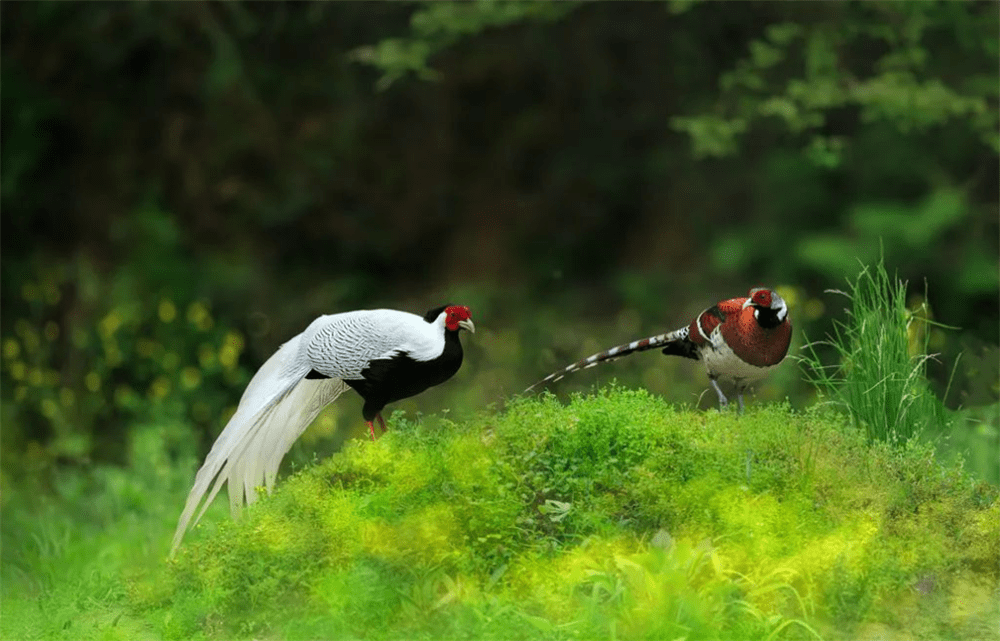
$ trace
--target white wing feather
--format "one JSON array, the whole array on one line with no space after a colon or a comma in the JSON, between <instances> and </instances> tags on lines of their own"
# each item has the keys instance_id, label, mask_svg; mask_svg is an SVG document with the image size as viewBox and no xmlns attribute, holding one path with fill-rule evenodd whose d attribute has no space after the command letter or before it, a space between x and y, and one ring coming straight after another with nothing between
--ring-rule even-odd
<instances>
[{"instance_id":1,"label":"white wing feather","mask_svg":"<svg viewBox=\"0 0 1000 641\"><path fill-rule=\"evenodd\" d=\"M261 366L248 385L233 416L217 439L197 474L174 535L171 554L175 552L189 526L195 525L227 481L231 508L235 517L244 502L253 503L257 497L256 488L263 484L271 490L281 461L294 442L311 423L322 409L350 388L343 380L358 380L371 360L405 352L417 360L427 360L439 355L443 349L443 314L432 324L418 316L393 310L367 310L323 316L313 321L305 331L287 342ZM330 378L306 380L306 375L314 369Z\"/></svg>"}]
</instances>

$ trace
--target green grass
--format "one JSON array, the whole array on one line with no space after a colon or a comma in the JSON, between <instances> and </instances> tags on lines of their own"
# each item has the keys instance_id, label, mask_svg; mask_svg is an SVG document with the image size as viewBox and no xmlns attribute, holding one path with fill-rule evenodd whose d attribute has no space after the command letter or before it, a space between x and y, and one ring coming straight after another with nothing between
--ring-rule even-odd
<instances>
[{"instance_id":1,"label":"green grass","mask_svg":"<svg viewBox=\"0 0 1000 641\"><path fill-rule=\"evenodd\" d=\"M925 374L928 360L934 357L927 350L931 324L941 326L928 319L924 308L913 311L907 308L907 284L889 276L881 260L875 266L865 266L854 281L849 281L849 292L832 291L847 298L850 304L846 321L834 321L833 334L827 339L804 346L805 356L802 360L807 378L826 396L847 409L855 423L864 429L870 440L905 441L931 427L940 432L950 420L943 405L930 390ZM824 366L817 352L817 346L831 348L837 357L836 365Z\"/></svg>"},{"instance_id":2,"label":"green grass","mask_svg":"<svg viewBox=\"0 0 1000 641\"><path fill-rule=\"evenodd\" d=\"M932 639L997 638L996 588L1000 563L1000 500L995 486L975 482L958 467L942 467L929 444L870 442L836 415L819 410L795 413L786 406L751 406L746 414L683 411L646 392L610 388L564 405L553 397L512 401L505 409L458 421L430 417L416 422L393 417L388 434L377 442L350 441L342 452L282 480L273 494L231 522L220 500L172 561L165 560L174 521L190 479L165 454L173 445L153 431L133 444L131 469L66 474L48 500L22 491L3 494L3 608L0 637L23 639L312 639L316 638L435 639L441 638L524 639L846 639L877 636Z\"/></svg>"}]
</instances>

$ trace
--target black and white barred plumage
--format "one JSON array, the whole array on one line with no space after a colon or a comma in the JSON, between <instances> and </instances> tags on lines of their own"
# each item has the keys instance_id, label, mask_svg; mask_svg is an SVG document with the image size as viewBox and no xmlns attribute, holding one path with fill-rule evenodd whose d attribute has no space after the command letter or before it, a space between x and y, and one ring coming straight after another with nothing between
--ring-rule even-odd
<instances>
[{"instance_id":1,"label":"black and white barred plumage","mask_svg":"<svg viewBox=\"0 0 1000 641\"><path fill-rule=\"evenodd\" d=\"M525 393L530 392L536 388L561 380L566 375L595 366L600 363L609 362L634 353L667 346L673 344L683 345L688 337L689 328L685 327L674 331L634 341L614 347L587 357L545 377L526 389ZM678 353L678 355L686 355L692 358L697 358L697 356Z\"/></svg>"}]
</instances>

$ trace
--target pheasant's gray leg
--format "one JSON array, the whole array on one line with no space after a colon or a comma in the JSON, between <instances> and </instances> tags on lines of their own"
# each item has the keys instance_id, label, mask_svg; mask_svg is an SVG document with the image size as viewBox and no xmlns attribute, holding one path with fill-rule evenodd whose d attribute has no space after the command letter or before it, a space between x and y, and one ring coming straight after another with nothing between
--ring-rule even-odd
<instances>
[{"instance_id":1,"label":"pheasant's gray leg","mask_svg":"<svg viewBox=\"0 0 1000 641\"><path fill-rule=\"evenodd\" d=\"M710 382L712 386L716 392L718 396L719 401L720 409L725 408L728 404L728 399L727 399L718 385L716 379L710 377Z\"/></svg>"},{"instance_id":2,"label":"pheasant's gray leg","mask_svg":"<svg viewBox=\"0 0 1000 641\"><path fill-rule=\"evenodd\" d=\"M746 388L745 386L737 387L737 392L739 413L742 414L744 411L744 405L743 394Z\"/></svg>"}]
</instances>

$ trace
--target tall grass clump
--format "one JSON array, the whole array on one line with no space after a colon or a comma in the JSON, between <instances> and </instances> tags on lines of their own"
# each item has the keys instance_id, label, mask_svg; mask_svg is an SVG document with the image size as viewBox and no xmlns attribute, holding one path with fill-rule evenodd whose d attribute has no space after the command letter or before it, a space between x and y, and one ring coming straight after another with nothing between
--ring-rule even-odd
<instances>
[{"instance_id":1,"label":"tall grass clump","mask_svg":"<svg viewBox=\"0 0 1000 641\"><path fill-rule=\"evenodd\" d=\"M926 353L930 335L927 325L939 325L928 318L925 301L917 311L908 309L906 303L906 282L889 277L882 259L874 266L863 265L855 281L848 281L849 291L826 290L847 297L850 302L846 321L834 320L832 334L826 340L811 342L804 346L805 355L802 359L806 377L820 392L846 407L856 425L863 427L870 441L905 442L930 425L942 425L947 419L944 406L931 391L925 375L927 363L934 355ZM816 347L830 347L840 360L837 365L823 365Z\"/></svg>"}]
</instances>

